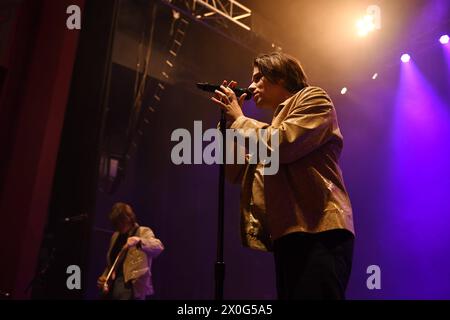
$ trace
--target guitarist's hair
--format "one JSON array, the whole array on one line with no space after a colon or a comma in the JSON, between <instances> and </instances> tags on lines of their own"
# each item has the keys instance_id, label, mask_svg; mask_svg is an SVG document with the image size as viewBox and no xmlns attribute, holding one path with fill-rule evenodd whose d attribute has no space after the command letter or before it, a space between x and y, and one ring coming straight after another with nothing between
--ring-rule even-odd
<instances>
[{"instance_id":1,"label":"guitarist's hair","mask_svg":"<svg viewBox=\"0 0 450 320\"><path fill-rule=\"evenodd\" d=\"M131 206L125 203L121 202L116 202L113 206L111 211L109 215L109 218L112 223L115 224L119 221L123 220L127 220L134 224L138 221L136 221L136 216Z\"/></svg>"}]
</instances>

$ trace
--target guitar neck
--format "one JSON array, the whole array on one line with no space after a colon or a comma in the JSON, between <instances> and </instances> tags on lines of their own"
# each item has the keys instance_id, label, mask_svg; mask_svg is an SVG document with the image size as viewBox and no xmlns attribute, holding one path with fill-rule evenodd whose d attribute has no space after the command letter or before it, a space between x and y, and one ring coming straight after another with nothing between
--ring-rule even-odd
<instances>
[{"instance_id":1,"label":"guitar neck","mask_svg":"<svg viewBox=\"0 0 450 320\"><path fill-rule=\"evenodd\" d=\"M107 275L106 280L106 284L110 279L111 277L116 268L119 261L124 254L127 250L127 248L123 248L119 253L116 258Z\"/></svg>"}]
</instances>

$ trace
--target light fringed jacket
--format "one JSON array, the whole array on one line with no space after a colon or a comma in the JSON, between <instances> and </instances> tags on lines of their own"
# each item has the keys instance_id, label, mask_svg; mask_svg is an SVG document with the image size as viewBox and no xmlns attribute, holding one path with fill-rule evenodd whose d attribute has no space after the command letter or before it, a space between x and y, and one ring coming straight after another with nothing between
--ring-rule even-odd
<instances>
[{"instance_id":1,"label":"light fringed jacket","mask_svg":"<svg viewBox=\"0 0 450 320\"><path fill-rule=\"evenodd\" d=\"M162 242L156 238L153 232L150 228L142 226L137 226L138 228L134 236L139 237L141 241L139 248L135 247L129 248L123 263L123 273L125 283L132 281L134 298L138 300L142 300L149 296L154 294L151 269L152 265L152 259L157 257L164 249ZM119 232L115 232L112 236L107 256L107 267L102 275L106 276L113 263L110 258L111 251L119 235Z\"/></svg>"},{"instance_id":2,"label":"light fringed jacket","mask_svg":"<svg viewBox=\"0 0 450 320\"><path fill-rule=\"evenodd\" d=\"M270 137L273 130L278 129L279 143L279 172L273 175L262 175L264 163L250 164L249 159L256 155L246 154L246 164L230 164L226 166L226 176L232 183L241 183L241 232L243 244L249 247L271 252L274 240L293 232L302 232L315 233L336 229L344 229L354 234L352 211L351 205L338 162L343 146L343 138L339 129L335 109L330 98L323 89L309 86L303 89L279 105L275 111L271 124L260 122L242 115L228 127L237 130L249 140L251 129L256 130L267 129ZM271 145L270 138L266 143ZM236 145L235 148L244 148Z\"/></svg>"}]
</instances>

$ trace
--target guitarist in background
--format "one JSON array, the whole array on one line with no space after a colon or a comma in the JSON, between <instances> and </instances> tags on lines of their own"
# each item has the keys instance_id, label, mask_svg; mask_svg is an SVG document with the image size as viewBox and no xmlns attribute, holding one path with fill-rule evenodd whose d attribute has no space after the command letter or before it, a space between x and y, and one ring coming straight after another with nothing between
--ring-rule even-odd
<instances>
[{"instance_id":1,"label":"guitarist in background","mask_svg":"<svg viewBox=\"0 0 450 320\"><path fill-rule=\"evenodd\" d=\"M158 256L165 249L160 240L156 238L153 232L150 228L138 225L135 214L130 205L123 203L115 203L109 217L116 231L112 236L107 256L107 267L103 273L98 279L97 284L107 298L114 300L143 300L154 293L151 275L151 271L152 259Z\"/></svg>"}]
</instances>

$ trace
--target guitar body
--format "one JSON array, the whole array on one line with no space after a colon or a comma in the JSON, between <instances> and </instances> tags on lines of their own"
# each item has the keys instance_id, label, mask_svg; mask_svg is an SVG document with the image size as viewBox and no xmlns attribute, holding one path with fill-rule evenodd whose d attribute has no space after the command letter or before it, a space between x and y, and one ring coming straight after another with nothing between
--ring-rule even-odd
<instances>
[{"instance_id":1,"label":"guitar body","mask_svg":"<svg viewBox=\"0 0 450 320\"><path fill-rule=\"evenodd\" d=\"M101 289L101 299L104 300L111 300L112 298L112 294L111 290L113 285L113 283L116 277L116 272L117 268L120 264L120 263L125 257L128 251L129 247L125 245L118 254L108 273L106 277L106 279ZM132 234L135 235L138 229L136 227ZM139 245L136 247L140 247Z\"/></svg>"},{"instance_id":2,"label":"guitar body","mask_svg":"<svg viewBox=\"0 0 450 320\"><path fill-rule=\"evenodd\" d=\"M101 300L111 300L112 296L113 282L115 278L115 272L113 272L111 277L105 281L105 282L101 288L100 291L100 296Z\"/></svg>"},{"instance_id":3,"label":"guitar body","mask_svg":"<svg viewBox=\"0 0 450 320\"><path fill-rule=\"evenodd\" d=\"M119 263L125 256L129 248L125 247L119 252L111 268L108 273L105 281L102 287L101 288L101 299L104 300L110 300L111 298L111 291L113 284L114 281L116 277L116 270L117 268L120 264Z\"/></svg>"}]
</instances>

